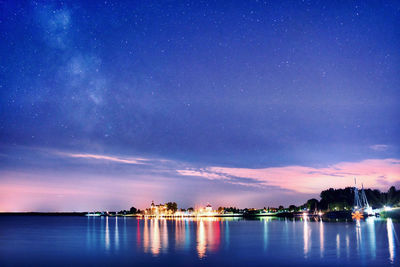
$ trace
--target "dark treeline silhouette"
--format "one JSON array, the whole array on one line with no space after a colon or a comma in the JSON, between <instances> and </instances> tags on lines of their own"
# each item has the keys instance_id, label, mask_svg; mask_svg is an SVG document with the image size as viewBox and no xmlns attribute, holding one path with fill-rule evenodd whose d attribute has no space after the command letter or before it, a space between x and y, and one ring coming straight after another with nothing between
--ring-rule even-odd
<instances>
[{"instance_id":1,"label":"dark treeline silhouette","mask_svg":"<svg viewBox=\"0 0 400 267\"><path fill-rule=\"evenodd\" d=\"M217 211L220 213L224 212L227 213L239 213L240 211L241 210L235 207L219 207Z\"/></svg>"},{"instance_id":2,"label":"dark treeline silhouette","mask_svg":"<svg viewBox=\"0 0 400 267\"><path fill-rule=\"evenodd\" d=\"M120 214L125 214L123 215L130 214L140 214L142 211L141 210L134 207L132 207L128 210L122 210L117 213Z\"/></svg>"},{"instance_id":3,"label":"dark treeline silhouette","mask_svg":"<svg viewBox=\"0 0 400 267\"><path fill-rule=\"evenodd\" d=\"M173 211L171 212L176 212L178 210L178 206L176 202L167 202L166 205L167 205L167 209Z\"/></svg>"},{"instance_id":4,"label":"dark treeline silhouette","mask_svg":"<svg viewBox=\"0 0 400 267\"><path fill-rule=\"evenodd\" d=\"M312 211L316 209L321 210L349 210L353 208L354 202L354 191L352 187L348 187L343 189L335 189L331 188L327 190L322 191L320 195L320 201L313 199L308 200L307 203L302 206ZM397 189L393 186L386 192L382 192L378 190L369 189L365 189L365 193L368 200L369 204L372 208L380 208L384 206L396 206L400 205L400 190L395 190Z\"/></svg>"},{"instance_id":5,"label":"dark treeline silhouette","mask_svg":"<svg viewBox=\"0 0 400 267\"><path fill-rule=\"evenodd\" d=\"M307 209L311 211L320 210L352 210L354 203L354 191L352 187L347 187L343 189L335 189L331 188L327 190L322 191L320 195L320 200L314 199L310 199L304 204L300 206L291 205L287 208L282 207L284 206L279 206L278 210L281 211L295 212ZM400 190L395 190L397 189L393 186L386 192L382 192L378 190L368 189L364 189L367 198L370 206L373 208L381 208L384 206L400 206Z\"/></svg>"}]
</instances>

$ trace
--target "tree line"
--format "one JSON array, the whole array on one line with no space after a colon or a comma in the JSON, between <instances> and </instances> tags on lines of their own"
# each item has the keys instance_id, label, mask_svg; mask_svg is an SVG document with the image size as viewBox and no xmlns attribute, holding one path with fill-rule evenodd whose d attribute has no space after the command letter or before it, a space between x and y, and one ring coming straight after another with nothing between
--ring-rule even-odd
<instances>
[{"instance_id":1,"label":"tree line","mask_svg":"<svg viewBox=\"0 0 400 267\"><path fill-rule=\"evenodd\" d=\"M331 188L320 193L320 201L314 198L309 200L304 204L300 206L291 205L285 210L292 212L298 211L302 210L307 209L311 211L320 210L352 210L354 203L354 189L351 187L347 187L343 189L335 189ZM384 206L400 206L400 190L395 190L397 189L393 186L386 192L382 192L376 189L364 189L369 205L373 208L381 208ZM279 209L283 208L281 205Z\"/></svg>"},{"instance_id":2,"label":"tree line","mask_svg":"<svg viewBox=\"0 0 400 267\"><path fill-rule=\"evenodd\" d=\"M331 210L352 210L354 203L354 189L351 187L347 187L343 189L335 189L331 188L323 191L320 194L320 201L314 198L310 199L301 206L291 205L286 208L281 205L277 208L264 207L264 209L268 211L273 210L291 212L301 211L306 209L310 211ZM386 193L376 189L364 189L369 205L373 208L381 208L384 206L400 206L400 190L397 190L393 185ZM235 207L219 207L218 212L240 213L249 209L241 210ZM138 214L142 212L141 210L131 206L130 210L125 210L118 212L121 214ZM166 205L168 210L175 212L178 210L178 206L176 202L167 202ZM182 211L193 211L195 210L191 207L187 209L179 209Z\"/></svg>"}]
</instances>

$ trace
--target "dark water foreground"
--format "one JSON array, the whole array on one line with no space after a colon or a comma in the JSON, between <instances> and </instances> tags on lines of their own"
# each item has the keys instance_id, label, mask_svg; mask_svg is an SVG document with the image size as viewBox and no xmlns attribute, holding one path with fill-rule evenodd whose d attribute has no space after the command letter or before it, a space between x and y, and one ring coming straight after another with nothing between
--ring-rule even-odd
<instances>
[{"instance_id":1,"label":"dark water foreground","mask_svg":"<svg viewBox=\"0 0 400 267\"><path fill-rule=\"evenodd\" d=\"M208 265L240 266L247 265L269 266L284 265L290 266L297 265L380 265L400 265L400 244L398 239L400 232L400 224L388 219L387 220L371 218L365 221L347 222L325 222L305 220L291 220L268 218L261 218L257 220L244 220L207 218L201 219L146 219L103 217L95 217L6 216L0 218L0 266L27 265L31 266L56 265L133 265L138 266L161 265L181 266Z\"/></svg>"}]
</instances>

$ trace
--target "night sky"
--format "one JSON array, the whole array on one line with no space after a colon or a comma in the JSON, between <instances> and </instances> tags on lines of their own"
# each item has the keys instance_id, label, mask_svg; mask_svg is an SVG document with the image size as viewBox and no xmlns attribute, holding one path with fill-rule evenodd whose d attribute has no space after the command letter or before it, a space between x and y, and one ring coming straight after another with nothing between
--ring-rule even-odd
<instances>
[{"instance_id":1,"label":"night sky","mask_svg":"<svg viewBox=\"0 0 400 267\"><path fill-rule=\"evenodd\" d=\"M308 198L319 197L319 192L330 187L338 188L353 185L355 176L360 184L386 191L391 185L400 186L400 1L53 1L23 1L1 0L0 5L0 211L71 211L128 209L131 205L145 209L153 200L158 203L175 200L181 208L210 203L215 206L261 207L304 203Z\"/></svg>"}]
</instances>

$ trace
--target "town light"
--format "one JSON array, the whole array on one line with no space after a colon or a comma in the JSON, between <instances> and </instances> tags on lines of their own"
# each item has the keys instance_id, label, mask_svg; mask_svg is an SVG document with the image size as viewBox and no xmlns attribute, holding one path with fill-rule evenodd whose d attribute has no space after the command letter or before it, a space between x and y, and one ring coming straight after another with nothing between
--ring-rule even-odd
<instances>
[{"instance_id":1,"label":"town light","mask_svg":"<svg viewBox=\"0 0 400 267\"><path fill-rule=\"evenodd\" d=\"M391 211L392 209L392 207L388 206L384 206L384 211Z\"/></svg>"}]
</instances>

